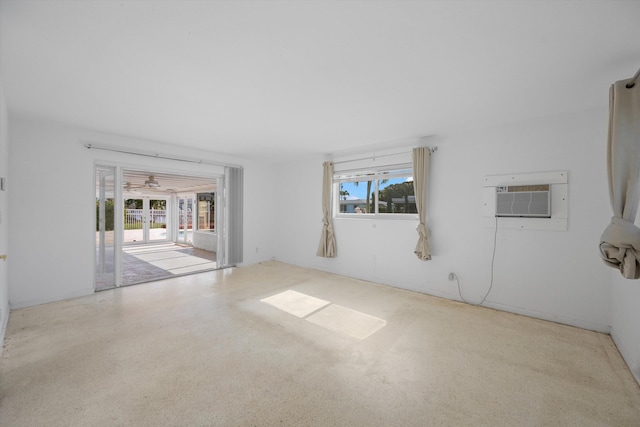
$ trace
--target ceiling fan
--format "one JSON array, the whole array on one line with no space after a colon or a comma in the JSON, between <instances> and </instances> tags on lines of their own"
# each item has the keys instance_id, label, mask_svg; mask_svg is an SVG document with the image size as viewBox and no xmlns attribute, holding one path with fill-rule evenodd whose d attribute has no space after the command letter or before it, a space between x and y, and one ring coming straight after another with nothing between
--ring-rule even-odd
<instances>
[{"instance_id":1,"label":"ceiling fan","mask_svg":"<svg viewBox=\"0 0 640 427\"><path fill-rule=\"evenodd\" d=\"M133 184L130 182L126 182L124 186L123 187L123 191L126 192L138 192L138 190L137 189L141 187Z\"/></svg>"},{"instance_id":2,"label":"ceiling fan","mask_svg":"<svg viewBox=\"0 0 640 427\"><path fill-rule=\"evenodd\" d=\"M155 179L154 175L150 175L148 179L145 182L145 187L152 188L159 188L160 186L160 184Z\"/></svg>"},{"instance_id":3,"label":"ceiling fan","mask_svg":"<svg viewBox=\"0 0 640 427\"><path fill-rule=\"evenodd\" d=\"M150 175L147 180L145 180L144 184L137 184L127 181L123 187L123 191L135 192L137 189L144 188L156 189L161 187L160 183L155 179L154 175Z\"/></svg>"}]
</instances>

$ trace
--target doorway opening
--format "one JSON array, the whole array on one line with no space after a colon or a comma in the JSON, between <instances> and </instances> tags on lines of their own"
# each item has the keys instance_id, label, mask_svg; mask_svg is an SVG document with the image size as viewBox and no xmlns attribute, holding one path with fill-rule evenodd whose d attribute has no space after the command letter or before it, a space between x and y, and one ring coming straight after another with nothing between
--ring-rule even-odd
<instances>
[{"instance_id":1,"label":"doorway opening","mask_svg":"<svg viewBox=\"0 0 640 427\"><path fill-rule=\"evenodd\" d=\"M202 178L143 170L123 169L123 191L122 196L124 209L123 218L122 285L128 285L166 278L177 275L190 274L206 271L218 268L218 242L219 236L215 227L217 213L215 206L219 178ZM199 200L206 197L210 203L206 206ZM206 222L200 219L206 215Z\"/></svg>"},{"instance_id":2,"label":"doorway opening","mask_svg":"<svg viewBox=\"0 0 640 427\"><path fill-rule=\"evenodd\" d=\"M120 167L96 165L96 291L212 270L223 267L224 235L218 232L217 224L222 224L223 212L215 207L223 206L218 189L224 186L224 176L210 177L199 177L145 170L126 169Z\"/></svg>"}]
</instances>

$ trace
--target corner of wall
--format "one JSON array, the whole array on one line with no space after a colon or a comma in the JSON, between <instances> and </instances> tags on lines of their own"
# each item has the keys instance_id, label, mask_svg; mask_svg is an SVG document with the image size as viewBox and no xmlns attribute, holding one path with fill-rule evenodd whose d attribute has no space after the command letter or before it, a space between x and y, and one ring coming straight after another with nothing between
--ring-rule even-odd
<instances>
[{"instance_id":1,"label":"corner of wall","mask_svg":"<svg viewBox=\"0 0 640 427\"><path fill-rule=\"evenodd\" d=\"M6 333L6 331L8 324L10 309L8 303L6 307L0 307L0 356L2 356L4 348L4 340Z\"/></svg>"},{"instance_id":2,"label":"corner of wall","mask_svg":"<svg viewBox=\"0 0 640 427\"><path fill-rule=\"evenodd\" d=\"M8 120L8 114L1 80L0 82L0 177L8 178L9 172L9 164L8 157L9 153ZM6 261L0 261L0 356L2 353L4 339L9 317L10 306L9 305L9 296L8 268ZM8 217L7 213L8 205L8 191L3 188L0 192L0 253L5 254L9 253L8 246Z\"/></svg>"},{"instance_id":3,"label":"corner of wall","mask_svg":"<svg viewBox=\"0 0 640 427\"><path fill-rule=\"evenodd\" d=\"M638 359L634 360L632 353L629 349L625 344L621 336L619 335L614 327L611 327L610 334L613 341L632 374L638 384L640 385L640 354Z\"/></svg>"},{"instance_id":4,"label":"corner of wall","mask_svg":"<svg viewBox=\"0 0 640 427\"><path fill-rule=\"evenodd\" d=\"M612 270L611 277L611 318L610 335L613 341L636 381L640 386L640 330L638 327L640 320L640 312L637 308L640 301L640 287L638 281L625 279L616 270Z\"/></svg>"}]
</instances>

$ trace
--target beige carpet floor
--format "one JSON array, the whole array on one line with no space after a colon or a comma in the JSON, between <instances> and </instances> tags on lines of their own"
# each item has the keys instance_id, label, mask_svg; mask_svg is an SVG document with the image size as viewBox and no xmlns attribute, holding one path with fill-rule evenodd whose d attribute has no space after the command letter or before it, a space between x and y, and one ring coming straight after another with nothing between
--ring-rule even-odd
<instances>
[{"instance_id":1,"label":"beige carpet floor","mask_svg":"<svg viewBox=\"0 0 640 427\"><path fill-rule=\"evenodd\" d=\"M274 262L247 267L219 270L101 292L91 296L12 311L0 367L0 426L588 426L640 426L640 390L608 335L446 300ZM266 300L289 290L288 299L304 296L324 301L313 310L297 316L286 311L288 302L279 307ZM378 326L357 337L349 332L372 320Z\"/></svg>"}]
</instances>

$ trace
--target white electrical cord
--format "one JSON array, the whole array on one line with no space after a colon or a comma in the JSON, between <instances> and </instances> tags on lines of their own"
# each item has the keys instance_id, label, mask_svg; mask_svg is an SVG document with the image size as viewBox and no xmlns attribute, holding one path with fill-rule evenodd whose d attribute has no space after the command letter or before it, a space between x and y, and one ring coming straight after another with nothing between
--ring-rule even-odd
<instances>
[{"instance_id":1,"label":"white electrical cord","mask_svg":"<svg viewBox=\"0 0 640 427\"><path fill-rule=\"evenodd\" d=\"M496 249L497 238L498 224L498 218L496 215L495 220L495 230L494 235L493 250L491 264L491 268L490 285L488 290L482 299L479 303L475 303L468 301L463 297L461 293L460 284L458 276L454 273L450 273L449 278L451 280L455 279L457 282L458 292L461 300L466 303L474 305L482 305L491 291L493 286L494 278L494 265Z\"/></svg>"}]
</instances>

